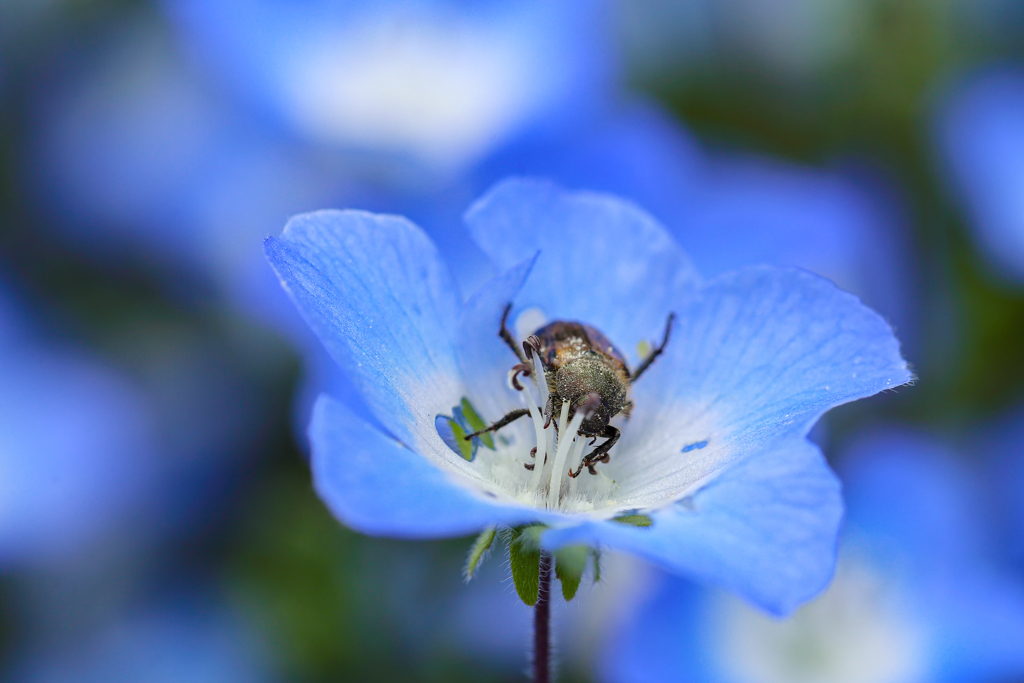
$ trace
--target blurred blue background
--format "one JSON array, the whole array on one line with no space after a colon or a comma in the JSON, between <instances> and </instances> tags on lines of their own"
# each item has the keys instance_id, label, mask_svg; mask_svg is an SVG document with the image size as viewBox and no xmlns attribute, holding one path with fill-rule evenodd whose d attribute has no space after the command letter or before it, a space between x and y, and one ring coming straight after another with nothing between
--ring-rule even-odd
<instances>
[{"instance_id":1,"label":"blurred blue background","mask_svg":"<svg viewBox=\"0 0 1024 683\"><path fill-rule=\"evenodd\" d=\"M554 610L564 681L894 682L1024 680L1024 445L1024 8L1014 0L519 0L472 2L464 0L4 0L0 5L0 681L510 681L522 679L531 613L516 599L500 556L466 587L460 573L469 540L410 543L362 538L335 523L310 487L304 432L311 399L324 388L344 395L348 388L292 309L262 256L262 242L297 212L345 206L407 215L427 230L448 260L464 295L493 274L460 223L464 208L495 181L513 173L550 177L569 187L615 192L633 200L664 222L707 277L757 262L796 265L820 273L860 296L893 324L919 379L916 386L834 411L815 435L852 494L836 587L787 622L775 623L720 595L658 575L634 561L609 557L603 582Z\"/></svg>"}]
</instances>

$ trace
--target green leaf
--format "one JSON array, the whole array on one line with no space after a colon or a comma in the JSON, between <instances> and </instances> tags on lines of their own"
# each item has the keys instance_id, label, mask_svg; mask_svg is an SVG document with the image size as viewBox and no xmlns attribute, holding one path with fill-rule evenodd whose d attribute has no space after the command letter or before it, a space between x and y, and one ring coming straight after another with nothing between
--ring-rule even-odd
<instances>
[{"instance_id":1,"label":"green leaf","mask_svg":"<svg viewBox=\"0 0 1024 683\"><path fill-rule=\"evenodd\" d=\"M463 415L474 433L480 431L489 426L480 416L467 398L464 397L461 402L461 406L463 411ZM493 438L491 433L484 433L478 437L487 448L495 450Z\"/></svg>"},{"instance_id":2,"label":"green leaf","mask_svg":"<svg viewBox=\"0 0 1024 683\"><path fill-rule=\"evenodd\" d=\"M618 522L639 527L649 527L653 525L653 521L651 517L641 514L632 514L614 518L612 521Z\"/></svg>"},{"instance_id":3,"label":"green leaf","mask_svg":"<svg viewBox=\"0 0 1024 683\"><path fill-rule=\"evenodd\" d=\"M511 571L517 593L524 603L532 607L537 603L539 588L539 569L541 553L539 541L541 532L546 528L542 525L532 525L511 530L509 545Z\"/></svg>"},{"instance_id":4,"label":"green leaf","mask_svg":"<svg viewBox=\"0 0 1024 683\"><path fill-rule=\"evenodd\" d=\"M455 443L459 450L460 455L467 461L473 461L473 450L472 443L465 439L467 432L453 419L448 419L452 431Z\"/></svg>"},{"instance_id":5,"label":"green leaf","mask_svg":"<svg viewBox=\"0 0 1024 683\"><path fill-rule=\"evenodd\" d=\"M496 533L496 527L492 526L487 528L477 537L472 546L469 553L464 571L465 579L467 582L473 578L478 567L485 558L493 543Z\"/></svg>"},{"instance_id":6,"label":"green leaf","mask_svg":"<svg viewBox=\"0 0 1024 683\"><path fill-rule=\"evenodd\" d=\"M573 545L564 547L555 552L555 573L561 583L563 596L567 602L571 601L577 592L591 551L587 546L579 545Z\"/></svg>"},{"instance_id":7,"label":"green leaf","mask_svg":"<svg viewBox=\"0 0 1024 683\"><path fill-rule=\"evenodd\" d=\"M591 550L594 566L594 583L601 583L601 551L595 548Z\"/></svg>"}]
</instances>

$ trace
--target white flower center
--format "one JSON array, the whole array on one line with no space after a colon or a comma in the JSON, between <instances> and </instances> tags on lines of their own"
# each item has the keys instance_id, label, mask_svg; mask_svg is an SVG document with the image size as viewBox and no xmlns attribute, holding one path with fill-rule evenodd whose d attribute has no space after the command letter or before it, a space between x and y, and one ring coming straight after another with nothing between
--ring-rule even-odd
<instances>
[{"instance_id":1,"label":"white flower center","mask_svg":"<svg viewBox=\"0 0 1024 683\"><path fill-rule=\"evenodd\" d=\"M520 394L530 417L528 429L525 421L511 425L501 430L494 451L482 449L477 453L477 462L501 488L523 502L534 506L571 512L587 512L614 505L609 495L616 486L614 481L601 474L590 476L585 468L579 477L570 477L593 447L587 442L592 438L578 434L586 414L579 408L569 420L570 402L563 402L560 414L545 428L545 418L540 407L548 402L548 391L539 355L535 354L533 371Z\"/></svg>"},{"instance_id":2,"label":"white flower center","mask_svg":"<svg viewBox=\"0 0 1024 683\"><path fill-rule=\"evenodd\" d=\"M725 680L743 683L886 683L925 679L921 625L900 601L899 591L861 560L847 555L841 560L835 580L826 593L782 621L770 617L731 596L723 596L719 605L717 629L717 658Z\"/></svg>"}]
</instances>

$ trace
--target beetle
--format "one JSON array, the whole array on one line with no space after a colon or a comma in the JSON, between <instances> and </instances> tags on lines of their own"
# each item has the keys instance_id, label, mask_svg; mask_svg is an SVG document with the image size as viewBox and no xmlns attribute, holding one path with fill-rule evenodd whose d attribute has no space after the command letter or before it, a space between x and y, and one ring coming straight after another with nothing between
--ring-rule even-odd
<instances>
[{"instance_id":1,"label":"beetle","mask_svg":"<svg viewBox=\"0 0 1024 683\"><path fill-rule=\"evenodd\" d=\"M570 403L569 418L579 409L587 410L578 432L582 437L591 437L591 445L599 438L607 438L604 442L584 457L575 472L568 472L571 477L577 477L585 466L591 474L596 474L595 464L609 462L609 452L621 436L620 430L608 423L621 412L628 417L633 405L628 396L629 389L662 353L668 343L675 314L669 312L661 343L647 355L634 372L630 371L623 355L603 333L590 325L568 321L554 321L539 329L525 340L520 349L506 324L512 306L510 302L505 306L498 335L521 361L512 368L512 382L516 389L523 390L517 377L532 375L534 354L538 355L548 389L548 400L544 408L545 428L550 424L554 415L560 413L564 401ZM529 410L522 408L511 411L484 429L466 436L467 440L484 433L497 430L528 414Z\"/></svg>"}]
</instances>

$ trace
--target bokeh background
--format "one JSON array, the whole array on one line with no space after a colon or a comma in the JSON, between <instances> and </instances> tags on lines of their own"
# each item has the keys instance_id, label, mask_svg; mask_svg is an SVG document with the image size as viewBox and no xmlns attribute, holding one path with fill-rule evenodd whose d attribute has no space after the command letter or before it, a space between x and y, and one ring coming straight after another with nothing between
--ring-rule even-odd
<instances>
[{"instance_id":1,"label":"bokeh background","mask_svg":"<svg viewBox=\"0 0 1024 683\"><path fill-rule=\"evenodd\" d=\"M1024 6L1013 0L684 0L445 2L288 0L1 0L0 5L0 681L522 681L531 613L516 599L499 552L469 586L460 575L470 539L418 544L360 537L334 521L311 489L303 434L309 406L319 390L351 395L289 305L262 258L262 241L295 213L331 206L407 214L433 235L466 294L491 273L461 227L461 212L493 182L509 174L542 175L570 187L614 191L633 199L665 223L707 276L760 261L806 267L858 294L893 324L919 379L915 386L835 410L814 433L851 491L851 563L843 562L836 591L780 626L707 589L664 577L637 562L609 556L601 582L555 612L564 680L827 681L1024 680Z\"/></svg>"}]
</instances>

